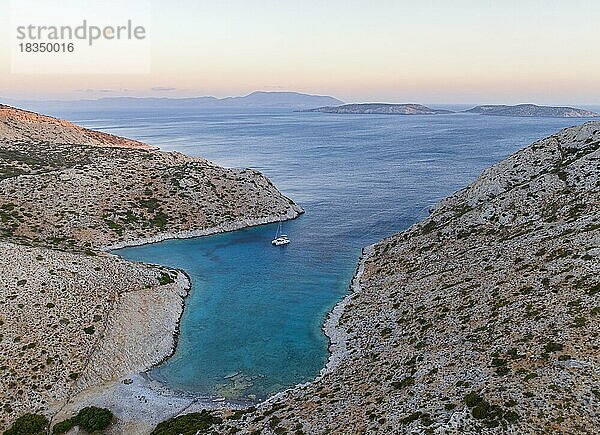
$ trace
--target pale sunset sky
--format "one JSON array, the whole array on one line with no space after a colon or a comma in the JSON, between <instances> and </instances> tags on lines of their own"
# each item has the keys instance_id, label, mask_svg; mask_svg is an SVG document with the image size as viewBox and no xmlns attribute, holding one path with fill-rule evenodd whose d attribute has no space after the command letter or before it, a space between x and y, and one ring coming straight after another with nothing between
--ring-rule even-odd
<instances>
[{"instance_id":1,"label":"pale sunset sky","mask_svg":"<svg viewBox=\"0 0 600 435\"><path fill-rule=\"evenodd\" d=\"M487 103L600 104L600 0L409 0L304 0L300 1L270 0L138 0L120 1L128 7L146 11L152 18L148 33L151 48L149 72L125 74L45 74L42 67L36 74L15 74L11 68L12 32L8 1L0 0L0 97L27 99L71 99L125 96L181 97L211 95L219 97L246 94L255 90L288 90L334 96L348 102L376 101L434 103ZM115 22L127 20L129 11L106 6ZM69 0L51 2L59 10L74 7ZM78 1L80 10L87 2Z\"/></svg>"}]
</instances>

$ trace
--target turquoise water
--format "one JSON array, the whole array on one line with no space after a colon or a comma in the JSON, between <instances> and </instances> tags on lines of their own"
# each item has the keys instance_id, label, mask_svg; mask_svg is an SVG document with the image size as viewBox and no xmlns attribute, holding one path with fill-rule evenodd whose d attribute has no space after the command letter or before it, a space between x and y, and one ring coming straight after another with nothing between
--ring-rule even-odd
<instances>
[{"instance_id":1,"label":"turquoise water","mask_svg":"<svg viewBox=\"0 0 600 435\"><path fill-rule=\"evenodd\" d=\"M170 241L116 251L125 258L162 264L183 269L192 277L193 287L182 318L180 340L174 357L152 371L151 376L176 389L239 398L267 396L292 385L312 379L327 361L327 341L320 329L326 314L346 293L362 247L404 229L425 216L430 205L472 181L482 170L518 149L561 128L579 123L573 120L482 117L477 115L409 116L350 116L278 111L244 113L229 111L195 112L168 109L134 113L119 111L60 113L55 114L88 126L194 155L201 155L226 166L255 168L268 175L283 192L304 206L307 214L283 226L293 243L280 249L269 244L277 229L271 225L196 239Z\"/></svg>"},{"instance_id":2,"label":"turquoise water","mask_svg":"<svg viewBox=\"0 0 600 435\"><path fill-rule=\"evenodd\" d=\"M272 247L270 242L276 230L274 226L259 227L192 240L178 240L117 251L119 255L135 260L157 262L186 270L192 279L194 289L186 302L177 352L166 364L152 371L151 376L177 389L239 398L251 394L264 397L300 381L309 380L325 363L327 342L320 329L323 317L333 302L342 296L353 273L358 249L353 249L352 254L337 257L315 252L303 236L302 223L300 219L284 226L293 243L281 248Z\"/></svg>"}]
</instances>

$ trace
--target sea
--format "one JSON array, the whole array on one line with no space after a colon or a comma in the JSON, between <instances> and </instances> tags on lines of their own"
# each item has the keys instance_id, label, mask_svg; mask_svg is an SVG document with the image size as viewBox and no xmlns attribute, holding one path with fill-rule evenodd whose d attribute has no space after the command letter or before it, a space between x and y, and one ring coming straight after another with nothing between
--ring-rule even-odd
<instances>
[{"instance_id":1,"label":"sea","mask_svg":"<svg viewBox=\"0 0 600 435\"><path fill-rule=\"evenodd\" d=\"M174 390L242 400L259 400L290 387L313 379L328 361L328 340L321 329L327 314L347 293L363 247L408 228L428 215L428 210L438 201L473 182L484 169L520 149L563 128L581 123L586 119L520 118L484 116L464 113L432 116L346 115L299 112L279 109L226 109L196 110L167 108L147 110L132 109L74 110L53 112L50 106L45 112L91 128L147 142L165 150L200 156L227 167L256 169L267 175L282 192L304 207L306 214L282 225L292 243L278 248L270 244L277 230L276 225L266 225L200 238L167 241L113 252L130 260L161 264L185 270L192 279L192 289L186 301L176 351L170 359L149 372L149 376Z\"/></svg>"}]
</instances>

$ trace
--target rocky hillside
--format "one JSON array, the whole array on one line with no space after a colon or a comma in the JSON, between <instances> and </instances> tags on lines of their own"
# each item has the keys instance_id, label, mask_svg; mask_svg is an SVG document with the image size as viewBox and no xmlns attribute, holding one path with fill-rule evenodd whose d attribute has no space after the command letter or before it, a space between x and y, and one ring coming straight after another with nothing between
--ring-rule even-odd
<instances>
[{"instance_id":1,"label":"rocky hillside","mask_svg":"<svg viewBox=\"0 0 600 435\"><path fill-rule=\"evenodd\" d=\"M533 144L484 172L473 184L441 202L426 220L365 250L352 294L334 311L328 323L333 353L328 367L316 381L282 393L248 413L224 413L217 433L339 433L344 434L367 433L534 433L597 434L600 412L600 121L565 130Z\"/></svg>"},{"instance_id":2,"label":"rocky hillside","mask_svg":"<svg viewBox=\"0 0 600 435\"><path fill-rule=\"evenodd\" d=\"M127 262L114 257L81 255L42 248L28 247L0 242L0 263L2 270L0 277L0 359L3 363L0 378L0 429L25 412L54 412L74 394L83 388L99 384L159 362L172 351L174 344L173 334L182 311L183 301L190 284L183 274L169 269Z\"/></svg>"},{"instance_id":3,"label":"rocky hillside","mask_svg":"<svg viewBox=\"0 0 600 435\"><path fill-rule=\"evenodd\" d=\"M545 117L568 118L587 118L600 117L600 114L593 112L587 110L569 107L563 107L541 106L530 104L522 104L513 106L501 105L487 105L479 106L465 111L468 113L475 113L485 115L501 116L524 117Z\"/></svg>"},{"instance_id":4,"label":"rocky hillside","mask_svg":"<svg viewBox=\"0 0 600 435\"><path fill-rule=\"evenodd\" d=\"M105 147L117 147L143 149L151 149L155 148L141 142L87 129L66 121L0 104L0 140L7 141L23 140L28 141L45 141L55 143L78 144Z\"/></svg>"},{"instance_id":5,"label":"rocky hillside","mask_svg":"<svg viewBox=\"0 0 600 435\"><path fill-rule=\"evenodd\" d=\"M31 244L83 251L113 244L129 244L138 240L189 235L191 231L203 232L296 217L302 210L290 200L279 193L267 178L252 170L225 169L200 158L192 158L181 154L126 147L101 147L71 143L66 144L49 141L7 140L0 136L0 238L17 243ZM66 134L57 133L56 137L66 138Z\"/></svg>"},{"instance_id":6,"label":"rocky hillside","mask_svg":"<svg viewBox=\"0 0 600 435\"><path fill-rule=\"evenodd\" d=\"M398 104L376 103L365 103L363 104L349 104L338 106L330 106L307 110L305 111L312 112L330 113L341 114L379 114L402 115L431 115L452 113L450 110L434 109L418 104Z\"/></svg>"},{"instance_id":7,"label":"rocky hillside","mask_svg":"<svg viewBox=\"0 0 600 435\"><path fill-rule=\"evenodd\" d=\"M67 122L2 106L0 111L0 315L0 431L24 412L39 412L51 417L75 394L129 374L145 370L170 355L189 282L184 273L164 268L132 263L105 255L102 247L215 232L292 218L302 212L300 207L277 191L268 179L256 171L221 168L203 159L156 151L144 144L83 129Z\"/></svg>"}]
</instances>

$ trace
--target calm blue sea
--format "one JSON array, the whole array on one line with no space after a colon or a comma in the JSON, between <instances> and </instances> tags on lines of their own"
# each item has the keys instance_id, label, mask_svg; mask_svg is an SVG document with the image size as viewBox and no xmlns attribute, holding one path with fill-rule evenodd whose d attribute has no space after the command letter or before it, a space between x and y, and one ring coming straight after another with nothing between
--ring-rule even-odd
<instances>
[{"instance_id":1,"label":"calm blue sea","mask_svg":"<svg viewBox=\"0 0 600 435\"><path fill-rule=\"evenodd\" d=\"M150 375L175 389L240 398L265 396L314 377L327 361L327 341L320 328L326 314L346 293L362 247L406 228L427 215L428 208L437 201L471 182L482 170L533 141L580 122L580 120L507 118L459 114L436 116L351 116L281 111L187 111L168 109L143 112L120 111L53 113L82 125L158 145L163 149L203 156L224 166L254 168L264 172L283 192L305 207L306 215L283 225L293 243L280 249L269 244L277 228L271 225L197 239L172 241L116 251L127 259L158 263L187 270L194 284L182 318L179 342L175 355Z\"/></svg>"}]
</instances>

